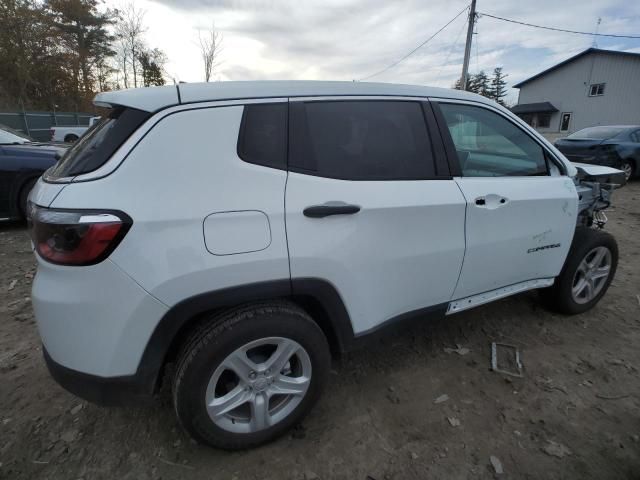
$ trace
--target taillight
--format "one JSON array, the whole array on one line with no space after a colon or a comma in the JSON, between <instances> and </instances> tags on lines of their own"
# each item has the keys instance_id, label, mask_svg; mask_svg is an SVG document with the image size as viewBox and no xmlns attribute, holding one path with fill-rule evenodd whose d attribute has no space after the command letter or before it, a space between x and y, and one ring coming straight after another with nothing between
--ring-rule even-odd
<instances>
[{"instance_id":1,"label":"taillight","mask_svg":"<svg viewBox=\"0 0 640 480\"><path fill-rule=\"evenodd\" d=\"M53 141L55 136L55 129L51 128L50 131L50 140Z\"/></svg>"},{"instance_id":2,"label":"taillight","mask_svg":"<svg viewBox=\"0 0 640 480\"><path fill-rule=\"evenodd\" d=\"M130 228L132 221L130 217L120 211L80 210L67 210L49 209L30 204L29 213L30 232L36 251L43 259L52 263L63 265L89 265L98 263L106 258L117 246Z\"/></svg>"}]
</instances>

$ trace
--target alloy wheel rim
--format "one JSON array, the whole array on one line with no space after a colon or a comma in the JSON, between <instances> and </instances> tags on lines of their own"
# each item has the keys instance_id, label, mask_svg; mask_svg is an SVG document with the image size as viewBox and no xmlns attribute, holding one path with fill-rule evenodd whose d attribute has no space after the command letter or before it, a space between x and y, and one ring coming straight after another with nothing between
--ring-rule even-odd
<instances>
[{"instance_id":1,"label":"alloy wheel rim","mask_svg":"<svg viewBox=\"0 0 640 480\"><path fill-rule=\"evenodd\" d=\"M626 162L623 166L622 164L622 169L625 175L625 179L628 180L630 179L632 172L632 168L631 164L627 163Z\"/></svg>"},{"instance_id":2,"label":"alloy wheel rim","mask_svg":"<svg viewBox=\"0 0 640 480\"><path fill-rule=\"evenodd\" d=\"M584 304L589 302L595 298L601 292L611 273L612 257L610 250L604 246L600 246L590 250L580 263L574 275L572 286L572 297L575 302L579 304Z\"/></svg>"},{"instance_id":3,"label":"alloy wheel rim","mask_svg":"<svg viewBox=\"0 0 640 480\"><path fill-rule=\"evenodd\" d=\"M280 422L290 415L304 398L310 385L312 372L310 357L304 348L293 340L282 337L269 337L250 342L233 351L215 370L207 385L205 403L208 415L217 426L227 431L235 433L252 433L264 430Z\"/></svg>"}]
</instances>

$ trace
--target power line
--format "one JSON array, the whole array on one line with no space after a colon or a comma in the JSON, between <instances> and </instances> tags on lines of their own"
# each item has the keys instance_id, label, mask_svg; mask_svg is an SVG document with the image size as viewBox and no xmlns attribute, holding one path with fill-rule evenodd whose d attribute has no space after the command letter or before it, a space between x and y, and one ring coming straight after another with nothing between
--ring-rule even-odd
<instances>
[{"instance_id":1,"label":"power line","mask_svg":"<svg viewBox=\"0 0 640 480\"><path fill-rule=\"evenodd\" d=\"M396 61L379 71L368 76L362 78L358 81L363 81L369 79L382 73L394 67L413 54L418 50L425 45L447 27L457 19L457 18L470 8L467 6L462 10L454 17L441 28L426 40L412 50L408 53Z\"/></svg>"},{"instance_id":2,"label":"power line","mask_svg":"<svg viewBox=\"0 0 640 480\"><path fill-rule=\"evenodd\" d=\"M589 32L577 31L553 27L543 26L519 21L502 17L497 16L482 12L479 12L480 15L511 23L537 28L573 34L603 37L625 38L630 39L640 39L640 35L630 35L610 34L606 34L594 32Z\"/></svg>"},{"instance_id":3,"label":"power line","mask_svg":"<svg viewBox=\"0 0 640 480\"><path fill-rule=\"evenodd\" d=\"M436 81L440 81L443 68L447 65L450 57L454 49L457 45L460 37L463 30L466 25L466 20L462 25L455 39L450 48L446 58L444 62L440 66L436 75Z\"/></svg>"}]
</instances>

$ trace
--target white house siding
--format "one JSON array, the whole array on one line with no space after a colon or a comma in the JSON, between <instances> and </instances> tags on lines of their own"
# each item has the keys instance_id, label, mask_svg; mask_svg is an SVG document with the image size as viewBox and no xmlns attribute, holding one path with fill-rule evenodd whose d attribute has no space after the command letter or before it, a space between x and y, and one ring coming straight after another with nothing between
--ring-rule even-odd
<instances>
[{"instance_id":1,"label":"white house siding","mask_svg":"<svg viewBox=\"0 0 640 480\"><path fill-rule=\"evenodd\" d=\"M537 128L542 133L559 132L562 112L572 112L572 117L568 134L593 125L640 124L640 57L625 55L594 52L581 57L521 86L518 104L524 104L548 101L560 110L552 115L549 128ZM590 84L606 83L604 95L595 97L588 96Z\"/></svg>"}]
</instances>

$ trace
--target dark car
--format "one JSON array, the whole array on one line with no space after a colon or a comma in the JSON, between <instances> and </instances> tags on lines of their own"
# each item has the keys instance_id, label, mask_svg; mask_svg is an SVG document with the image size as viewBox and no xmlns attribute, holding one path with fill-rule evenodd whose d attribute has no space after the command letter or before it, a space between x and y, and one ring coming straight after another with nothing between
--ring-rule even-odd
<instances>
[{"instance_id":1,"label":"dark car","mask_svg":"<svg viewBox=\"0 0 640 480\"><path fill-rule=\"evenodd\" d=\"M29 137L6 126L0 124L0 220L17 219L26 217L26 204L28 195L32 187L43 172L56 163L57 159L63 154L67 147L63 146L37 142Z\"/></svg>"},{"instance_id":2,"label":"dark car","mask_svg":"<svg viewBox=\"0 0 640 480\"><path fill-rule=\"evenodd\" d=\"M640 125L623 125L619 126L596 126L583 129L555 142L555 146L570 160L574 162L602 165L620 169L624 171L627 180L639 174L640 156Z\"/></svg>"}]
</instances>

